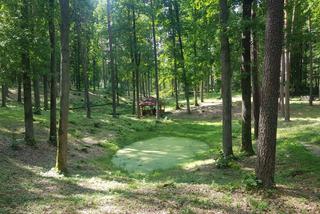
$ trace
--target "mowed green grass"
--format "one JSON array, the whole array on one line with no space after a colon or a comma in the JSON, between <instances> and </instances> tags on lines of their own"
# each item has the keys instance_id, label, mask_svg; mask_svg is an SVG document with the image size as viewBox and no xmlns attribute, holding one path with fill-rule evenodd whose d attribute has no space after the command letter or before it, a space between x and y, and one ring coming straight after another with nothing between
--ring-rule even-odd
<instances>
[{"instance_id":1,"label":"mowed green grass","mask_svg":"<svg viewBox=\"0 0 320 214\"><path fill-rule=\"evenodd\" d=\"M55 148L43 151L41 146L45 144L48 125L48 111L35 118L38 147L27 149L18 139L23 138L23 107L12 102L10 108L0 109L0 135L10 146L9 150L0 151L0 213L139 213L155 213L159 212L188 213L214 212L231 213L319 213L320 195L320 159L305 148L302 142L318 144L320 129L320 107L317 101L313 107L309 107L306 102L294 100L292 104L292 122L286 123L279 119L276 174L277 189L263 192L247 188L252 185L256 157L245 157L240 153L241 123L236 118L233 122L233 139L235 155L239 158L232 163L229 169L217 169L216 160L220 155L222 130L221 121L205 121L185 119L172 119L169 114L166 119L157 122L152 118L137 119L130 115L130 105L122 104L119 108L120 118L114 119L110 116L111 110L109 106L93 108L93 119L86 119L84 110L70 111L69 175L62 177L50 175L50 168L54 166ZM190 164L175 165L166 169L158 169L145 173L127 170L112 161L121 149L130 148L135 142L148 141L161 137L185 138L204 143L208 149L195 155ZM96 145L91 145L84 140L88 138L98 141ZM45 158L34 161L39 156L52 157L49 161ZM98 147L102 152L94 153Z\"/></svg>"}]
</instances>

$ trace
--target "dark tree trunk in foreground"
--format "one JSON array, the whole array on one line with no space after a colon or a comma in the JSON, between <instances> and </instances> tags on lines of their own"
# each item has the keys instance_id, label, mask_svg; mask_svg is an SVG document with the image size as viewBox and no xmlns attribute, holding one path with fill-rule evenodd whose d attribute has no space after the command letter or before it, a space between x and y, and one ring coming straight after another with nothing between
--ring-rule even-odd
<instances>
[{"instance_id":1,"label":"dark tree trunk in foreground","mask_svg":"<svg viewBox=\"0 0 320 214\"><path fill-rule=\"evenodd\" d=\"M46 112L49 108L48 95L48 77L49 76L45 75L43 77L43 89L44 105L44 109Z\"/></svg>"},{"instance_id":2,"label":"dark tree trunk in foreground","mask_svg":"<svg viewBox=\"0 0 320 214\"><path fill-rule=\"evenodd\" d=\"M252 29L252 81L252 85L253 105L254 127L254 138L258 140L259 130L259 124L260 104L260 87L259 74L258 53L258 38L257 33L255 28L253 31ZM253 0L253 9L252 18L253 22L256 22L256 20L257 0Z\"/></svg>"},{"instance_id":3,"label":"dark tree trunk in foreground","mask_svg":"<svg viewBox=\"0 0 320 214\"><path fill-rule=\"evenodd\" d=\"M56 146L57 144L57 115L56 111L57 111L56 107L57 87L57 81L56 60L56 45L55 26L54 22L55 6L55 0L50 0L49 3L49 21L48 19L49 26L50 46L51 50L50 59L50 125L49 138L48 142L52 145Z\"/></svg>"},{"instance_id":4,"label":"dark tree trunk in foreground","mask_svg":"<svg viewBox=\"0 0 320 214\"><path fill-rule=\"evenodd\" d=\"M37 74L34 74L33 81L34 97L34 114L39 115L41 115L41 111L40 94L40 87L39 78Z\"/></svg>"},{"instance_id":5,"label":"dark tree trunk in foreground","mask_svg":"<svg viewBox=\"0 0 320 214\"><path fill-rule=\"evenodd\" d=\"M1 106L4 107L8 106L6 105L7 101L6 103L7 99L7 86L4 84L2 84L2 92L1 90L2 96L2 102Z\"/></svg>"},{"instance_id":6,"label":"dark tree trunk in foreground","mask_svg":"<svg viewBox=\"0 0 320 214\"><path fill-rule=\"evenodd\" d=\"M69 19L69 0L60 0L61 16L61 74L62 82L61 89L60 110L59 133L59 137L57 151L56 165L56 169L60 172L65 173L67 170L67 153L68 131L68 125L69 103L69 69L70 65L69 46L69 32L70 28Z\"/></svg>"},{"instance_id":7,"label":"dark tree trunk in foreground","mask_svg":"<svg viewBox=\"0 0 320 214\"><path fill-rule=\"evenodd\" d=\"M220 0L220 20L222 29L221 30L220 41L221 39L221 59L222 81L222 88L223 110L223 149L224 157L226 158L233 155L232 142L232 108L231 85L231 75L232 77L230 62L230 47L228 35L227 30L229 15L229 10L227 0Z\"/></svg>"},{"instance_id":8,"label":"dark tree trunk in foreground","mask_svg":"<svg viewBox=\"0 0 320 214\"><path fill-rule=\"evenodd\" d=\"M115 60L113 50L113 38L111 22L111 10L112 12L110 0L107 0L107 23L109 40L109 44L110 62L111 75L112 89L112 113L113 117L116 117L116 112L117 102L116 98L117 94L117 89L116 91L117 85L115 69Z\"/></svg>"},{"instance_id":9,"label":"dark tree trunk in foreground","mask_svg":"<svg viewBox=\"0 0 320 214\"><path fill-rule=\"evenodd\" d=\"M241 148L246 154L251 155L254 153L252 146L251 129L251 69L250 34L251 33L250 28L251 10L251 6L252 0L243 0L243 18L244 26L242 44L243 51L242 56L241 76L242 106L242 146Z\"/></svg>"},{"instance_id":10,"label":"dark tree trunk in foreground","mask_svg":"<svg viewBox=\"0 0 320 214\"><path fill-rule=\"evenodd\" d=\"M259 142L257 146L257 158L256 175L258 179L262 181L263 186L269 188L274 186L275 163L276 147L277 122L278 114L279 81L280 73L280 64L283 36L283 11L284 7L283 0L267 0L267 11L266 22L265 43L264 72L262 84L260 120L259 127L260 131L259 138Z\"/></svg>"},{"instance_id":11,"label":"dark tree trunk in foreground","mask_svg":"<svg viewBox=\"0 0 320 214\"><path fill-rule=\"evenodd\" d=\"M25 38L22 45L22 54L23 76L24 108L25 133L25 140L27 144L32 145L35 143L34 138L33 120L32 99L32 89L31 80L32 76L30 62L29 43L29 39ZM23 0L22 19L22 30L24 31L28 31L29 27L29 4L27 0Z\"/></svg>"},{"instance_id":12,"label":"dark tree trunk in foreground","mask_svg":"<svg viewBox=\"0 0 320 214\"><path fill-rule=\"evenodd\" d=\"M151 3L152 15L152 27L153 45L154 62L155 74L155 82L156 100L156 119L159 119L160 117L159 100L159 81L158 68L157 43L156 37L155 22L155 9L153 5L153 0L151 0L150 3Z\"/></svg>"},{"instance_id":13,"label":"dark tree trunk in foreground","mask_svg":"<svg viewBox=\"0 0 320 214\"><path fill-rule=\"evenodd\" d=\"M189 96L189 86L186 69L185 66L184 53L183 48L181 23L180 22L180 12L179 5L177 1L178 0L174 0L174 7L176 16L177 28L178 37L179 41L180 51L180 57L182 69L182 76L184 84L185 95L187 108L187 113L190 114L191 114Z\"/></svg>"}]
</instances>

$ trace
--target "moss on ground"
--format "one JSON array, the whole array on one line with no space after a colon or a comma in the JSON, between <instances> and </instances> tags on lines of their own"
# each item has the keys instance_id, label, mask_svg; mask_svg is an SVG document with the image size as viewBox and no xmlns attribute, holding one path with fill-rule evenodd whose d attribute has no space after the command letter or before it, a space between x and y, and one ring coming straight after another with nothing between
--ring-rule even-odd
<instances>
[{"instance_id":1,"label":"moss on ground","mask_svg":"<svg viewBox=\"0 0 320 214\"><path fill-rule=\"evenodd\" d=\"M118 151L112 160L113 164L126 170L129 172L140 172L144 173L151 172L157 170L161 170L168 169L186 164L196 160L197 156L201 156L201 155L209 150L209 146L202 142L192 139L177 137L158 137L136 142Z\"/></svg>"}]
</instances>

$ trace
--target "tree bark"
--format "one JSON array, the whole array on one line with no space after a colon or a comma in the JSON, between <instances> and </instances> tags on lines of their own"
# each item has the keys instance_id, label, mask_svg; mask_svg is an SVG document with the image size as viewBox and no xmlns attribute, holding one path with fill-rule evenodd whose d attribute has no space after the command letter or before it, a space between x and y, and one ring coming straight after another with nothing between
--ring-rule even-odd
<instances>
[{"instance_id":1,"label":"tree bark","mask_svg":"<svg viewBox=\"0 0 320 214\"><path fill-rule=\"evenodd\" d=\"M201 103L205 102L204 101L204 81L202 78L201 82L200 91L200 95Z\"/></svg>"},{"instance_id":2,"label":"tree bark","mask_svg":"<svg viewBox=\"0 0 320 214\"><path fill-rule=\"evenodd\" d=\"M29 42L29 38L25 38L23 41L22 48L22 63L24 71L23 72L23 85L24 91L23 89L24 95L24 110L25 132L25 140L26 144L31 145L35 144L34 135L33 122L32 99L32 94L31 77L32 77L30 61ZM23 0L22 17L22 30L24 31L28 31L30 26L29 25L29 8L30 6L28 1L27 0Z\"/></svg>"},{"instance_id":3,"label":"tree bark","mask_svg":"<svg viewBox=\"0 0 320 214\"><path fill-rule=\"evenodd\" d=\"M69 36L70 26L69 19L70 21L69 14L69 0L60 0L61 16L61 69L62 79L60 105L60 110L59 133L59 138L57 150L56 169L60 172L64 173L67 172L67 153L68 147L67 149L68 135L68 125L69 103L69 73L70 68L69 43Z\"/></svg>"},{"instance_id":4,"label":"tree bark","mask_svg":"<svg viewBox=\"0 0 320 214\"><path fill-rule=\"evenodd\" d=\"M159 104L160 100L159 95L159 83L158 66L158 61L157 44L156 36L155 23L155 9L153 5L153 0L150 0L151 7L152 11L152 27L153 45L154 65L155 73L155 83L156 101L156 118L157 120L160 119L160 111Z\"/></svg>"},{"instance_id":5,"label":"tree bark","mask_svg":"<svg viewBox=\"0 0 320 214\"><path fill-rule=\"evenodd\" d=\"M84 97L86 109L86 116L87 118L91 118L91 107L89 91L89 85L88 68L88 47L89 41L85 41L83 47L83 60L82 58L83 64L83 68L84 86Z\"/></svg>"},{"instance_id":6,"label":"tree bark","mask_svg":"<svg viewBox=\"0 0 320 214\"><path fill-rule=\"evenodd\" d=\"M258 179L262 181L262 186L269 188L274 186L275 163L276 147L277 122L278 114L279 81L280 73L280 62L283 39L283 12L284 7L283 0L267 0L266 8L267 8L266 22L265 41L264 73L264 77L262 82L261 105L259 129L260 131L259 138L259 142L257 146L257 156L256 175Z\"/></svg>"},{"instance_id":7,"label":"tree bark","mask_svg":"<svg viewBox=\"0 0 320 214\"><path fill-rule=\"evenodd\" d=\"M290 74L291 76L290 67L290 56L289 47L288 34L289 30L288 23L288 7L285 11L285 24L284 22L285 28L285 48L284 52L285 68L285 121L288 122L290 121ZM288 3L288 0L284 0L284 3L287 7Z\"/></svg>"},{"instance_id":8,"label":"tree bark","mask_svg":"<svg viewBox=\"0 0 320 214\"><path fill-rule=\"evenodd\" d=\"M194 106L199 106L198 99L198 91L197 88L198 88L197 84L194 88Z\"/></svg>"},{"instance_id":9,"label":"tree bark","mask_svg":"<svg viewBox=\"0 0 320 214\"><path fill-rule=\"evenodd\" d=\"M220 20L222 29L221 30L220 40L221 42L221 60L222 82L222 89L223 111L223 149L224 157L226 158L233 155L232 142L232 107L231 84L231 80L232 72L231 74L230 55L230 47L228 34L227 30L228 26L229 14L229 10L227 0L220 0Z\"/></svg>"},{"instance_id":10,"label":"tree bark","mask_svg":"<svg viewBox=\"0 0 320 214\"><path fill-rule=\"evenodd\" d=\"M284 52L282 52L281 59L281 66L280 83L280 110L283 117L285 117L285 104L284 100L285 96L284 92L285 78L285 67Z\"/></svg>"},{"instance_id":11,"label":"tree bark","mask_svg":"<svg viewBox=\"0 0 320 214\"><path fill-rule=\"evenodd\" d=\"M18 103L22 103L22 79L20 74L18 77L18 94L17 101Z\"/></svg>"},{"instance_id":12,"label":"tree bark","mask_svg":"<svg viewBox=\"0 0 320 214\"><path fill-rule=\"evenodd\" d=\"M175 103L175 109L178 110L180 109L179 105L179 101L178 82L178 68L177 63L176 44L176 32L175 28L176 28L175 20L173 12L174 7L173 4L170 4L169 7L169 15L170 13L172 36L171 34L172 40L172 50L173 66L174 84ZM171 1L170 3L172 3Z\"/></svg>"},{"instance_id":13,"label":"tree bark","mask_svg":"<svg viewBox=\"0 0 320 214\"><path fill-rule=\"evenodd\" d=\"M96 85L97 81L98 83L97 79L98 81L98 76L96 66L96 60L94 56L93 61L93 78L92 83L93 87L93 91L96 92L97 83ZM99 82L98 84L98 89L99 87Z\"/></svg>"},{"instance_id":14,"label":"tree bark","mask_svg":"<svg viewBox=\"0 0 320 214\"><path fill-rule=\"evenodd\" d=\"M258 140L259 130L259 124L260 104L260 89L259 72L258 51L259 50L258 43L258 39L257 32L254 28L254 30L252 30L252 62L252 74L251 72L252 78L252 85L253 105L254 126L254 138ZM257 22L256 17L257 4L257 0L253 0L253 7L252 20L253 22Z\"/></svg>"},{"instance_id":15,"label":"tree bark","mask_svg":"<svg viewBox=\"0 0 320 214\"><path fill-rule=\"evenodd\" d=\"M38 74L34 73L33 80L34 99L34 114L39 115L41 115L41 111L40 94L40 90L39 79Z\"/></svg>"},{"instance_id":16,"label":"tree bark","mask_svg":"<svg viewBox=\"0 0 320 214\"><path fill-rule=\"evenodd\" d=\"M56 146L57 144L57 111L56 107L57 91L57 81L56 60L56 43L55 26L54 22L55 8L55 0L50 0L49 3L49 11L50 9L48 24L49 22L50 49L51 47L50 62L50 114L50 125L49 138L48 142L52 145Z\"/></svg>"},{"instance_id":17,"label":"tree bark","mask_svg":"<svg viewBox=\"0 0 320 214\"><path fill-rule=\"evenodd\" d=\"M252 147L251 126L251 75L250 42L250 26L249 22L251 21L251 6L252 0L243 0L243 18L244 26L242 44L243 49L242 58L241 74L242 108L242 145L241 149L248 155L252 155L254 152Z\"/></svg>"},{"instance_id":18,"label":"tree bark","mask_svg":"<svg viewBox=\"0 0 320 214\"><path fill-rule=\"evenodd\" d=\"M76 89L79 91L81 91L81 52L82 48L81 39L81 23L79 11L80 10L77 0L75 2L74 8L75 20L76 39L77 50L76 53L76 72L75 70L76 76Z\"/></svg>"},{"instance_id":19,"label":"tree bark","mask_svg":"<svg viewBox=\"0 0 320 214\"><path fill-rule=\"evenodd\" d=\"M7 86L4 84L2 84L2 92L1 90L2 94L2 102L1 106L3 107L7 107Z\"/></svg>"},{"instance_id":20,"label":"tree bark","mask_svg":"<svg viewBox=\"0 0 320 214\"><path fill-rule=\"evenodd\" d=\"M134 74L135 84L134 82L135 88L135 93L136 97L135 100L136 106L135 110L138 118L142 117L141 116L140 108L139 104L140 98L140 80L139 82L140 76L139 68L140 62L140 56L137 45L137 41L136 24L136 13L134 5L132 9L133 16L132 19L133 19L133 23L132 27L133 35L132 41L133 47L133 52L134 70Z\"/></svg>"},{"instance_id":21,"label":"tree bark","mask_svg":"<svg viewBox=\"0 0 320 214\"><path fill-rule=\"evenodd\" d=\"M312 39L313 37L311 36L310 43L310 65L309 82L310 86L309 87L309 105L312 106L313 104L313 98L314 100L313 93L313 74L314 76L313 67L313 43ZM310 35L313 35L312 34L312 24L311 17L309 17L309 31Z\"/></svg>"},{"instance_id":22,"label":"tree bark","mask_svg":"<svg viewBox=\"0 0 320 214\"><path fill-rule=\"evenodd\" d=\"M115 119L117 113L116 112L117 102L116 98L117 94L116 85L116 77L114 61L113 44L113 35L111 23L111 5L110 0L107 0L107 21L109 45L110 61L111 74L112 90L112 114Z\"/></svg>"}]
</instances>

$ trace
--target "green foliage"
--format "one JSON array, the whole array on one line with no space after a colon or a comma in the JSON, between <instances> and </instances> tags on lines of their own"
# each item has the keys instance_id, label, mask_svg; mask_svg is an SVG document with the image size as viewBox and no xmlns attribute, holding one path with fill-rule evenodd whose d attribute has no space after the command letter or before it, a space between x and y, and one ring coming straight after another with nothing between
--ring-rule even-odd
<instances>
[{"instance_id":1,"label":"green foliage","mask_svg":"<svg viewBox=\"0 0 320 214\"><path fill-rule=\"evenodd\" d=\"M219 154L215 160L216 162L217 167L221 169L234 168L234 169L239 167L235 161L237 159L233 156L224 157L223 151L220 151Z\"/></svg>"},{"instance_id":2,"label":"green foliage","mask_svg":"<svg viewBox=\"0 0 320 214\"><path fill-rule=\"evenodd\" d=\"M256 178L254 174L246 174L245 177L244 177L242 182L246 189L249 190L256 190L262 187L262 182L258 179Z\"/></svg>"}]
</instances>

